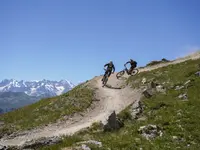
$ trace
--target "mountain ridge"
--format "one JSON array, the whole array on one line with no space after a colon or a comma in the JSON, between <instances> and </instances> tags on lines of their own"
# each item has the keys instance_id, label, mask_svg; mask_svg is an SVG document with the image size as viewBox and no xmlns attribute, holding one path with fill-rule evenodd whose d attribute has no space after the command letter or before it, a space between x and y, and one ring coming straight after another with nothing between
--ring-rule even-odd
<instances>
[{"instance_id":1,"label":"mountain ridge","mask_svg":"<svg viewBox=\"0 0 200 150\"><path fill-rule=\"evenodd\" d=\"M31 104L41 99L46 98L57 96L58 96L69 91L73 88L75 87L75 85L69 81L63 79L59 81L45 80L47 79L30 81L21 80L9 79L5 79L0 82L0 110L1 108L0 114L3 113L8 112L15 109Z\"/></svg>"},{"instance_id":2,"label":"mountain ridge","mask_svg":"<svg viewBox=\"0 0 200 150\"><path fill-rule=\"evenodd\" d=\"M70 90L75 87L75 85L69 81L63 79L59 81L47 80L46 79L40 80L32 80L28 81L24 80L6 79L5 79L0 82L0 92L10 92L8 91L15 92L23 92L28 95L31 96L40 96L46 94L47 94L50 96L55 96L60 95Z\"/></svg>"}]
</instances>

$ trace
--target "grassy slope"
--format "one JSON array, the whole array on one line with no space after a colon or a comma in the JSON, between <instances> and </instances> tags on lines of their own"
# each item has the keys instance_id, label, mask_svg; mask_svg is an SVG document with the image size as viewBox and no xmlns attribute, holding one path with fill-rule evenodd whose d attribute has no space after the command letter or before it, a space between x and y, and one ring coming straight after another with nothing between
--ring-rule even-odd
<instances>
[{"instance_id":1,"label":"grassy slope","mask_svg":"<svg viewBox=\"0 0 200 150\"><path fill-rule=\"evenodd\" d=\"M0 116L0 121L4 121L5 125L6 126L0 127L0 133L10 133L17 130L22 130L29 129L54 122L58 119L61 119L63 116L71 114L82 111L90 106L91 103L93 98L93 90L92 90L88 88L83 85L79 85L70 91L60 96L41 100L33 104L19 109L12 112L7 113Z\"/></svg>"},{"instance_id":2,"label":"grassy slope","mask_svg":"<svg viewBox=\"0 0 200 150\"><path fill-rule=\"evenodd\" d=\"M125 127L118 131L110 133L96 132L96 127L93 127L89 130L84 131L75 135L71 137L66 137L63 143L42 149L50 149L54 150L58 149L62 147L66 147L71 145L78 141L92 139L102 142L104 148L92 148L95 149L107 149L109 148L113 150L130 150L143 148L143 150L158 150L163 149L165 150L178 149L182 150L187 149L200 149L200 110L199 112L200 104L200 77L195 77L194 73L198 70L197 66L200 62L200 60L196 60L192 61L188 61L180 64L172 65L162 68L153 71L141 73L136 76L129 78L128 83L135 87L139 87L141 83L142 78L147 78L147 81L153 79L160 83L165 82L165 85L168 89L166 94L155 94L152 98L148 99L143 98L142 103L146 106L143 114L147 119L143 121L128 120L129 113L128 108L120 114L121 117L126 118ZM154 124L160 126L164 131L163 137L158 137L152 141L148 141L142 137L137 131L140 128L138 127L150 124ZM173 89L172 86L180 85L184 84L187 80L193 80L187 88L177 91ZM188 95L188 101L182 101L176 97L180 94L185 93L185 91ZM176 136L179 140L174 140L172 136Z\"/></svg>"}]
</instances>

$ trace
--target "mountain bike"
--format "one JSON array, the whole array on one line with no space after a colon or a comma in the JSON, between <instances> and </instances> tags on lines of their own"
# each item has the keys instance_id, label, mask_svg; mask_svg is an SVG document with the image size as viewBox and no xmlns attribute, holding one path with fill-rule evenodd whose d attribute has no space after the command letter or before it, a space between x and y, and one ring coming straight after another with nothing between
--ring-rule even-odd
<instances>
[{"instance_id":1,"label":"mountain bike","mask_svg":"<svg viewBox=\"0 0 200 150\"><path fill-rule=\"evenodd\" d=\"M129 71L126 66L126 65L123 66L126 68L116 74L117 79L123 76L125 73L126 71L127 74L132 76L137 74L137 73L140 71L136 68L132 70L134 71L130 72Z\"/></svg>"},{"instance_id":2,"label":"mountain bike","mask_svg":"<svg viewBox=\"0 0 200 150\"><path fill-rule=\"evenodd\" d=\"M103 77L102 80L103 87L102 85L103 88L107 83L109 77L107 72ZM105 69L104 69L105 71L107 70Z\"/></svg>"}]
</instances>

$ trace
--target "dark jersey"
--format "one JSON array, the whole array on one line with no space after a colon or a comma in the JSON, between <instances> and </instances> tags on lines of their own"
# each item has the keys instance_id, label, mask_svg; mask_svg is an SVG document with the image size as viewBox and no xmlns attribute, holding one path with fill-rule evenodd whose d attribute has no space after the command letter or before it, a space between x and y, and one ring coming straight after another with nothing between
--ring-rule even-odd
<instances>
[{"instance_id":1,"label":"dark jersey","mask_svg":"<svg viewBox=\"0 0 200 150\"><path fill-rule=\"evenodd\" d=\"M105 64L104 67L108 66L107 67L107 71L108 70L112 71L112 69L114 73L115 69L115 68L113 64L111 63L107 63L109 64Z\"/></svg>"},{"instance_id":2,"label":"dark jersey","mask_svg":"<svg viewBox=\"0 0 200 150\"><path fill-rule=\"evenodd\" d=\"M135 61L128 61L126 64L130 63L131 67L136 67L137 66L137 62Z\"/></svg>"}]
</instances>

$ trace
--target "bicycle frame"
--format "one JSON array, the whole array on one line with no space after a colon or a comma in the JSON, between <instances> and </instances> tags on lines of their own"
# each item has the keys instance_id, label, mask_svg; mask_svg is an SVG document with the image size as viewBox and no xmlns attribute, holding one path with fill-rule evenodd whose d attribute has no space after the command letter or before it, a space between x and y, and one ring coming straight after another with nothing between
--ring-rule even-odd
<instances>
[{"instance_id":1,"label":"bicycle frame","mask_svg":"<svg viewBox=\"0 0 200 150\"><path fill-rule=\"evenodd\" d=\"M129 75L129 71L126 66L125 67L124 71Z\"/></svg>"}]
</instances>

